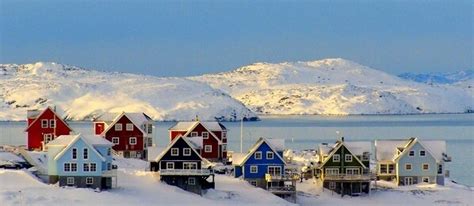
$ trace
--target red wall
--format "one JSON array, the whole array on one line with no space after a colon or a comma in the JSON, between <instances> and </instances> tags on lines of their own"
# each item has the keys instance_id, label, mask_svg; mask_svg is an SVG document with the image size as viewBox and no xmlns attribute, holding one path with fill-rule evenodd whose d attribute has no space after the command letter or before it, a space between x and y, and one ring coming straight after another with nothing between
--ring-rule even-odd
<instances>
[{"instance_id":1,"label":"red wall","mask_svg":"<svg viewBox=\"0 0 474 206\"><path fill-rule=\"evenodd\" d=\"M28 128L27 135L27 144L28 150L41 149L42 149L43 134L54 133L53 137L53 139L55 135L57 137L61 135L66 135L70 134L71 131L67 125L60 120L60 117L57 117L53 112L53 111L48 108L46 110L41 116L37 117L38 121L34 122L29 129ZM52 128L41 128L41 120L44 120L42 119L47 119L48 121L54 119L56 119L56 129ZM33 122L29 123L29 124L33 123Z\"/></svg>"},{"instance_id":2,"label":"red wall","mask_svg":"<svg viewBox=\"0 0 474 206\"><path fill-rule=\"evenodd\" d=\"M143 138L143 134L140 130L140 129L135 126L137 125L134 125L133 131L126 131L126 124L132 122L125 116L124 116L120 118L120 120L116 123L122 123L122 131L115 131L115 125L110 125L111 129L106 132L105 137L106 139L112 142L112 137L119 137L119 144L112 147L114 150L119 151L142 151L144 150L143 143L144 145ZM129 138L132 137L136 137L137 139L137 144L135 145L129 145Z\"/></svg>"},{"instance_id":3,"label":"red wall","mask_svg":"<svg viewBox=\"0 0 474 206\"><path fill-rule=\"evenodd\" d=\"M219 158L219 149L218 142L210 133L208 139L203 139L203 147L201 151L201 156L205 158L215 159ZM198 132L198 136L202 136L202 132L209 132L200 124L194 128L191 132ZM185 131L171 131L170 135L170 139L172 140L180 134L183 135L187 132ZM205 145L212 145L212 152L208 153L205 152ZM189 133L188 138L192 138Z\"/></svg>"},{"instance_id":4,"label":"red wall","mask_svg":"<svg viewBox=\"0 0 474 206\"><path fill-rule=\"evenodd\" d=\"M102 122L98 122L94 123L95 130L95 134L98 135L102 134L102 133L105 129L105 124Z\"/></svg>"}]
</instances>

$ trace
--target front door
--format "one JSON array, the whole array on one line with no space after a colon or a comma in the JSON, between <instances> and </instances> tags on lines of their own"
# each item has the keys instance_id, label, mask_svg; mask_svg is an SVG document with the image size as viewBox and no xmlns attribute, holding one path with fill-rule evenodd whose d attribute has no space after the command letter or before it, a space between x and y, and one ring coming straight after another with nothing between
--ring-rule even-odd
<instances>
[{"instance_id":1,"label":"front door","mask_svg":"<svg viewBox=\"0 0 474 206\"><path fill-rule=\"evenodd\" d=\"M404 181L405 185L412 185L413 183L413 178L411 177L405 177L405 183Z\"/></svg>"}]
</instances>

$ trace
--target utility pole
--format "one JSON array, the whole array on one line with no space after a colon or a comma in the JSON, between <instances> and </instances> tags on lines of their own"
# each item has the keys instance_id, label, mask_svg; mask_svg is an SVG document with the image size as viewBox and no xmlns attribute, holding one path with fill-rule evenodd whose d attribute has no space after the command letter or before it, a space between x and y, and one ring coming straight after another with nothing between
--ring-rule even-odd
<instances>
[{"instance_id":1,"label":"utility pole","mask_svg":"<svg viewBox=\"0 0 474 206\"><path fill-rule=\"evenodd\" d=\"M243 153L243 117L242 115L241 122L241 128L240 143L240 153Z\"/></svg>"}]
</instances>

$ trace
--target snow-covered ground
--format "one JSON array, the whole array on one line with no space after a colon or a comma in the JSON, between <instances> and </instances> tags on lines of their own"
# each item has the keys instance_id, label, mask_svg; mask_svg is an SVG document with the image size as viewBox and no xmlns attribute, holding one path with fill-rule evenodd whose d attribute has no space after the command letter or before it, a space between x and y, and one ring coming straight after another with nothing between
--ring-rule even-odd
<instances>
[{"instance_id":1,"label":"snow-covered ground","mask_svg":"<svg viewBox=\"0 0 474 206\"><path fill-rule=\"evenodd\" d=\"M256 188L244 181L225 175L216 175L216 189L208 191L205 195L201 196L184 191L176 187L165 184L157 180L155 173L146 171L148 163L140 160L118 158L115 163L119 165L118 180L118 188L99 192L91 189L71 188L62 188L55 185L48 185L41 182L26 170L6 170L0 169L0 202L2 206L19 205L138 205L276 205L294 205L262 189ZM315 183L312 179L297 184L298 195L297 200L297 205L426 205L474 205L474 194L473 189L448 182L446 186L426 185L421 185L391 189L381 189L374 191L368 196L352 197L346 196L342 197L327 190L322 189L320 183Z\"/></svg>"},{"instance_id":2,"label":"snow-covered ground","mask_svg":"<svg viewBox=\"0 0 474 206\"><path fill-rule=\"evenodd\" d=\"M239 100L257 113L270 114L386 114L444 113L462 113L474 109L474 92L472 88L449 85L432 85L410 81L343 59L325 59L316 61L303 62L267 63L258 63L242 67L232 71L193 77L191 79L207 83L213 87L227 92L233 97Z\"/></svg>"},{"instance_id":3,"label":"snow-covered ground","mask_svg":"<svg viewBox=\"0 0 474 206\"><path fill-rule=\"evenodd\" d=\"M13 64L0 64L0 120L25 120L26 109L43 109L47 106L55 105L59 111L70 119L77 120L90 119L105 112L144 112L156 120L189 120L195 118L197 114L201 120L214 120L218 118L222 120L232 120L239 119L243 116L250 117L255 117L254 113L248 110L243 104L224 93L211 87L206 84L183 78L161 78L152 76L94 71L60 64L39 62L34 64L17 65Z\"/></svg>"}]
</instances>

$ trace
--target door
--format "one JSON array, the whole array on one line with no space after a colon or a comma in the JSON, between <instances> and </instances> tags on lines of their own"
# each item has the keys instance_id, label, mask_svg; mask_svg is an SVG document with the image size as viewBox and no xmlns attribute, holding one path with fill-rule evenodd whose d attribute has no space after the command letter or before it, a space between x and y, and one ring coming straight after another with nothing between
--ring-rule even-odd
<instances>
[{"instance_id":1,"label":"door","mask_svg":"<svg viewBox=\"0 0 474 206\"><path fill-rule=\"evenodd\" d=\"M413 183L413 178L411 177L405 177L405 183L404 181L405 185L412 185Z\"/></svg>"}]
</instances>

